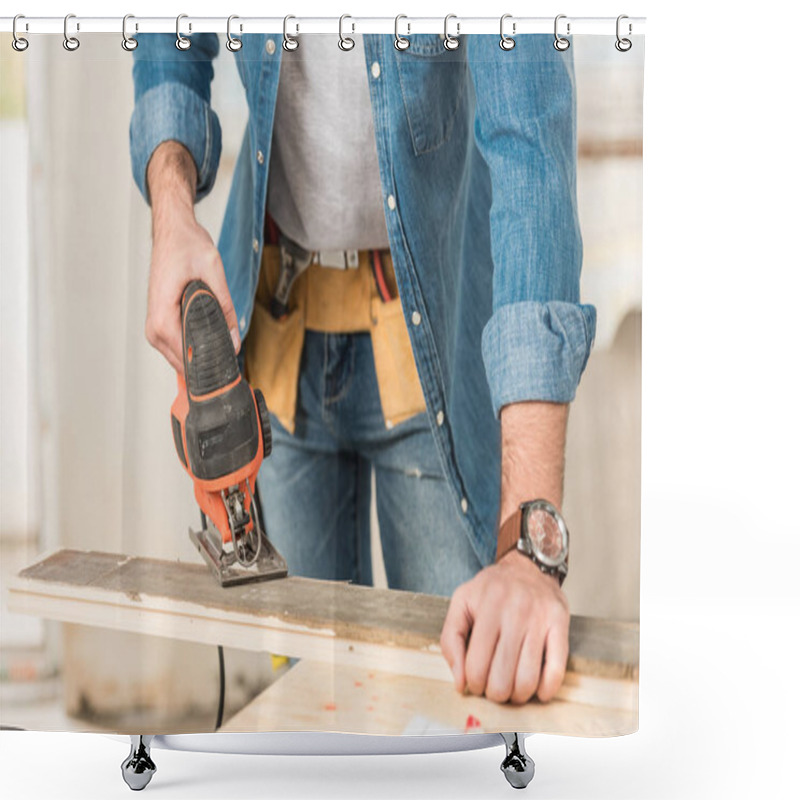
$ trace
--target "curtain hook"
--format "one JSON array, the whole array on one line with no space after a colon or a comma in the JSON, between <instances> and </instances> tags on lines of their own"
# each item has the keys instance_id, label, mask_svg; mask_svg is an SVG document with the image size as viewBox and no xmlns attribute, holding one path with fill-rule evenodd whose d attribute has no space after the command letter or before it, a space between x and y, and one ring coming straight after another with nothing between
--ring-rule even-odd
<instances>
[{"instance_id":1,"label":"curtain hook","mask_svg":"<svg viewBox=\"0 0 800 800\"><path fill-rule=\"evenodd\" d=\"M394 46L399 51L405 51L410 45L410 39L399 35L399 21L402 19L407 19L406 15L402 14L395 17L395 37ZM410 34L410 23L407 23L407 34Z\"/></svg>"},{"instance_id":2,"label":"curtain hook","mask_svg":"<svg viewBox=\"0 0 800 800\"><path fill-rule=\"evenodd\" d=\"M237 37L233 37L231 31L231 24L234 19L239 19L238 15L232 15L228 17L227 26L227 38L226 47L231 52L237 52L242 49L243 44L242 39ZM240 34L242 31L242 27L240 24Z\"/></svg>"},{"instance_id":3,"label":"curtain hook","mask_svg":"<svg viewBox=\"0 0 800 800\"><path fill-rule=\"evenodd\" d=\"M22 52L26 50L29 46L29 42L26 38L17 36L17 20L26 18L23 14L18 14L13 18L12 29L12 46L15 51ZM27 29L27 22L26 24L26 31Z\"/></svg>"},{"instance_id":4,"label":"curtain hook","mask_svg":"<svg viewBox=\"0 0 800 800\"><path fill-rule=\"evenodd\" d=\"M621 22L624 19L629 19L628 15L621 15L617 18L616 25L616 37L615 48L620 52L626 52L630 50L632 46L631 40L627 38L621 38L620 34ZM632 35L632 25L628 22L628 35Z\"/></svg>"},{"instance_id":5,"label":"curtain hook","mask_svg":"<svg viewBox=\"0 0 800 800\"><path fill-rule=\"evenodd\" d=\"M349 37L344 37L343 32L343 24L345 19L353 19L349 14L343 14L339 20L339 39L338 46L343 51L351 51L355 46L355 40ZM355 27L354 23L351 23L352 32L355 32Z\"/></svg>"},{"instance_id":6,"label":"curtain hook","mask_svg":"<svg viewBox=\"0 0 800 800\"><path fill-rule=\"evenodd\" d=\"M70 52L74 52L80 46L80 42L77 37L69 36L68 31L68 19L75 18L76 14L67 14L64 19L64 36L63 47ZM79 30L79 23L76 23L76 30Z\"/></svg>"},{"instance_id":7,"label":"curtain hook","mask_svg":"<svg viewBox=\"0 0 800 800\"><path fill-rule=\"evenodd\" d=\"M554 30L554 48L561 52L566 51L570 46L570 41L559 34L559 21L562 19L567 19L567 15L560 14L555 17ZM571 34L571 26L570 22L567 22L567 35Z\"/></svg>"},{"instance_id":8,"label":"curtain hook","mask_svg":"<svg viewBox=\"0 0 800 800\"><path fill-rule=\"evenodd\" d=\"M188 14L179 14L176 19L176 48L182 51L188 50L191 46L191 40L181 35L180 28L180 23L182 19L188 18ZM188 27L191 33L191 23Z\"/></svg>"},{"instance_id":9,"label":"curtain hook","mask_svg":"<svg viewBox=\"0 0 800 800\"><path fill-rule=\"evenodd\" d=\"M514 39L510 36L505 35L504 30L504 24L506 19L512 18L512 14L505 14L501 16L500 23L500 38L499 47L505 51L509 51L513 49L516 43ZM516 23L512 21L512 34L516 35Z\"/></svg>"},{"instance_id":10,"label":"curtain hook","mask_svg":"<svg viewBox=\"0 0 800 800\"><path fill-rule=\"evenodd\" d=\"M127 20L136 18L131 14L127 14L123 17L122 28L122 40L121 45L124 50L131 52L138 47L138 40L128 36L127 33ZM138 22L136 25L136 29L138 32Z\"/></svg>"},{"instance_id":11,"label":"curtain hook","mask_svg":"<svg viewBox=\"0 0 800 800\"><path fill-rule=\"evenodd\" d=\"M288 33L288 20L297 18L291 15L287 15L284 19L283 32L283 48L287 51L295 51L299 45L298 39ZM299 25L296 24L296 31L299 32Z\"/></svg>"},{"instance_id":12,"label":"curtain hook","mask_svg":"<svg viewBox=\"0 0 800 800\"><path fill-rule=\"evenodd\" d=\"M448 32L448 24L449 20L457 17L457 14L449 14L445 17L444 24L444 35L443 46L449 51L457 50L460 44L458 37L460 34L460 22L456 22L456 36L451 36Z\"/></svg>"}]
</instances>

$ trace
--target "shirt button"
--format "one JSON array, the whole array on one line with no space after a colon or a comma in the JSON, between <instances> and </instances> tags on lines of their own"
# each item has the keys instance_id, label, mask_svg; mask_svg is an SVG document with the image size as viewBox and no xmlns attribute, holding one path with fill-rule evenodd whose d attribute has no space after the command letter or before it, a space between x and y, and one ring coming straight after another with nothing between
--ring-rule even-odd
<instances>
[{"instance_id":1,"label":"shirt button","mask_svg":"<svg viewBox=\"0 0 800 800\"><path fill-rule=\"evenodd\" d=\"M387 204L389 209L391 210L395 210L396 208L396 201L394 195L390 194L387 198Z\"/></svg>"},{"instance_id":2,"label":"shirt button","mask_svg":"<svg viewBox=\"0 0 800 800\"><path fill-rule=\"evenodd\" d=\"M381 71L380 64L377 62L373 62L371 66L371 74L374 79L378 79L380 75Z\"/></svg>"},{"instance_id":3,"label":"shirt button","mask_svg":"<svg viewBox=\"0 0 800 800\"><path fill-rule=\"evenodd\" d=\"M441 409L437 414L436 417L436 421L438 426L442 426L444 422L444 413ZM465 500L464 503L466 502Z\"/></svg>"},{"instance_id":4,"label":"shirt button","mask_svg":"<svg viewBox=\"0 0 800 800\"><path fill-rule=\"evenodd\" d=\"M259 150L257 153L257 160L259 164L259 165L263 165L265 160L263 152Z\"/></svg>"},{"instance_id":5,"label":"shirt button","mask_svg":"<svg viewBox=\"0 0 800 800\"><path fill-rule=\"evenodd\" d=\"M239 321L239 325L241 330L244 331L246 325L246 321L244 316L242 316Z\"/></svg>"},{"instance_id":6,"label":"shirt button","mask_svg":"<svg viewBox=\"0 0 800 800\"><path fill-rule=\"evenodd\" d=\"M462 512L466 514L468 510L468 504L467 500L464 496L461 500L461 506Z\"/></svg>"},{"instance_id":7,"label":"shirt button","mask_svg":"<svg viewBox=\"0 0 800 800\"><path fill-rule=\"evenodd\" d=\"M276 47L274 40L270 38L271 39L267 39L265 46L266 51L269 55L273 55L275 53Z\"/></svg>"},{"instance_id":8,"label":"shirt button","mask_svg":"<svg viewBox=\"0 0 800 800\"><path fill-rule=\"evenodd\" d=\"M420 325L421 321L421 316L419 312L418 311L414 311L411 316L411 320L413 325L416 326Z\"/></svg>"},{"instance_id":9,"label":"shirt button","mask_svg":"<svg viewBox=\"0 0 800 800\"><path fill-rule=\"evenodd\" d=\"M259 249L259 243L257 238L253 238L253 251L257 253Z\"/></svg>"}]
</instances>

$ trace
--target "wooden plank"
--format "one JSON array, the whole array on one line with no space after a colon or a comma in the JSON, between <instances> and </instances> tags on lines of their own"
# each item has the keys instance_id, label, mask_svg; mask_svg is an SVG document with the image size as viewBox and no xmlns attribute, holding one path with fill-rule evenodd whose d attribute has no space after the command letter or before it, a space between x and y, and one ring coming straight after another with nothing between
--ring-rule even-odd
<instances>
[{"instance_id":1,"label":"wooden plank","mask_svg":"<svg viewBox=\"0 0 800 800\"><path fill-rule=\"evenodd\" d=\"M9 588L9 609L63 621L257 651L269 652L450 682L452 676L439 647L439 636L448 605L447 598L294 577L221 589L203 564L190 564L75 550L59 550L22 571ZM570 674L558 696L575 702L630 709L630 689L619 692L621 680L634 684L638 677L638 625L573 617L570 630Z\"/></svg>"},{"instance_id":2,"label":"wooden plank","mask_svg":"<svg viewBox=\"0 0 800 800\"><path fill-rule=\"evenodd\" d=\"M514 731L589 736L623 735L637 730L638 723L636 695L631 695L631 704L627 709L601 708L556 700L544 705L535 701L522 706L500 705L484 698L458 694L451 683L350 666L302 660L224 724L221 730L227 732L254 732L268 730L296 731L321 730L368 734L421 735Z\"/></svg>"}]
</instances>

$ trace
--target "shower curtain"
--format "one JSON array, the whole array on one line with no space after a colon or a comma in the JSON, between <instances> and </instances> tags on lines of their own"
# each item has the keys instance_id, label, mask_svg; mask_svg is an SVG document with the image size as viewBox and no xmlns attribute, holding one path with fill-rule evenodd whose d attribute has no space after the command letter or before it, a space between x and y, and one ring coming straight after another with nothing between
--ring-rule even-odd
<instances>
[{"instance_id":1,"label":"shower curtain","mask_svg":"<svg viewBox=\"0 0 800 800\"><path fill-rule=\"evenodd\" d=\"M277 35L244 34L239 48L214 34L188 34L182 50L169 34L142 34L134 51L121 48L119 35L94 35L69 52L58 37L37 37L23 53L0 40L2 155L2 459L3 725L45 730L190 732L318 730L396 735L520 731L602 736L634 732L638 725L638 622L640 511L642 36L626 51L613 36L520 36L500 48L497 35L411 34L407 46L388 35L300 35L294 50ZM226 280L214 283L244 378L267 400L272 442L257 481L265 534L287 561L288 576L223 588L186 531L201 529L200 507L176 446L169 412L179 387L157 331L179 333L180 294L158 304L173 262L209 280L201 255L219 257ZM159 146L188 169L196 223L186 257L178 216L154 220L158 197L156 166ZM542 499L556 507L545 514L502 526L523 502ZM290 258L301 273L281 298L278 283ZM513 553L522 532L540 549ZM172 322L147 316L172 303Z\"/></svg>"}]
</instances>

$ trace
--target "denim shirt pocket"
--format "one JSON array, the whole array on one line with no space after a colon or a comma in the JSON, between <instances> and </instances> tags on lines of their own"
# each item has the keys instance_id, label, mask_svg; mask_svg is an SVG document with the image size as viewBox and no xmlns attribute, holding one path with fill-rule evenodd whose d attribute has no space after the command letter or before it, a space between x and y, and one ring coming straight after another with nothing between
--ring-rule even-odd
<instances>
[{"instance_id":1,"label":"denim shirt pocket","mask_svg":"<svg viewBox=\"0 0 800 800\"><path fill-rule=\"evenodd\" d=\"M446 50L439 34L417 34L410 37L410 46L403 51L395 51L401 91L415 154L420 155L434 151L446 141L451 133L468 78L466 55L466 41L462 39L461 46L453 51Z\"/></svg>"}]
</instances>

